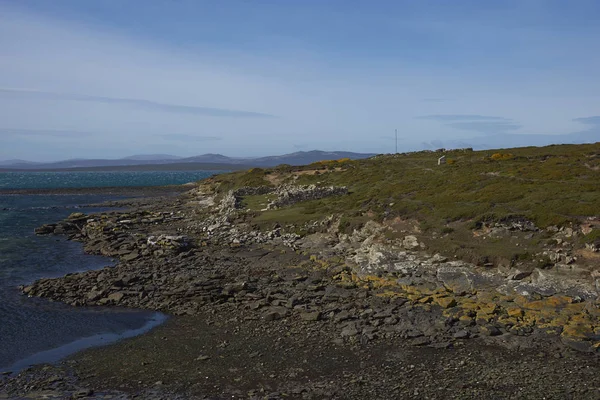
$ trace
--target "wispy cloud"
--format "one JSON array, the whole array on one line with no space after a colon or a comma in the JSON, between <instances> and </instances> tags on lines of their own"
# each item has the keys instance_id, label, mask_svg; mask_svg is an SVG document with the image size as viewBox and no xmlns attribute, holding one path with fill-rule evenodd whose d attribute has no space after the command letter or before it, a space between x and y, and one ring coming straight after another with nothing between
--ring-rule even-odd
<instances>
[{"instance_id":1,"label":"wispy cloud","mask_svg":"<svg viewBox=\"0 0 600 400\"><path fill-rule=\"evenodd\" d=\"M80 137L87 137L93 135L92 133L80 131L62 130L34 129L24 129L4 128L0 128L0 137L23 137L32 136L53 137L58 138L63 137L67 138Z\"/></svg>"},{"instance_id":2,"label":"wispy cloud","mask_svg":"<svg viewBox=\"0 0 600 400\"><path fill-rule=\"evenodd\" d=\"M172 141L191 142L189 141L199 142L203 142L218 141L223 139L221 137L213 136L192 135L186 134L160 134L155 136L163 138L165 140Z\"/></svg>"},{"instance_id":3,"label":"wispy cloud","mask_svg":"<svg viewBox=\"0 0 600 400\"><path fill-rule=\"evenodd\" d=\"M465 131L475 132L486 135L503 134L518 130L523 126L506 117L482 115L460 114L441 114L439 115L428 115L416 117L419 119L437 121L448 127Z\"/></svg>"},{"instance_id":4,"label":"wispy cloud","mask_svg":"<svg viewBox=\"0 0 600 400\"><path fill-rule=\"evenodd\" d=\"M462 130L473 131L485 134L494 134L518 130L523 126L521 125L507 121L466 121L464 122L456 122L447 124L447 126L458 129Z\"/></svg>"},{"instance_id":5,"label":"wispy cloud","mask_svg":"<svg viewBox=\"0 0 600 400\"><path fill-rule=\"evenodd\" d=\"M0 95L31 99L56 100L61 100L85 102L94 102L108 104L118 104L137 107L153 111L158 111L176 113L182 113L199 115L217 117L244 118L273 118L276 116L270 114L248 111L226 109L174 104L161 103L143 99L138 99L97 96L43 91L39 90L10 88L0 88Z\"/></svg>"},{"instance_id":6,"label":"wispy cloud","mask_svg":"<svg viewBox=\"0 0 600 400\"><path fill-rule=\"evenodd\" d=\"M577 118L573 119L573 121L582 123L588 125L600 125L600 116L591 116L589 117L585 117Z\"/></svg>"},{"instance_id":7,"label":"wispy cloud","mask_svg":"<svg viewBox=\"0 0 600 400\"><path fill-rule=\"evenodd\" d=\"M503 117L480 115L456 114L445 114L441 115L427 115L416 117L419 119L433 120L442 122L455 121L509 121L509 119Z\"/></svg>"}]
</instances>

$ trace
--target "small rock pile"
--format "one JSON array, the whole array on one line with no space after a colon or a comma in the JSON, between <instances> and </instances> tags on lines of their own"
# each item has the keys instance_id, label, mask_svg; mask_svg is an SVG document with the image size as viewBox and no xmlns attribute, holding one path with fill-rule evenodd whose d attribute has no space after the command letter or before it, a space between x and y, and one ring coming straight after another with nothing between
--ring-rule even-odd
<instances>
[{"instance_id":1,"label":"small rock pile","mask_svg":"<svg viewBox=\"0 0 600 400\"><path fill-rule=\"evenodd\" d=\"M276 209L280 207L291 205L302 201L315 200L333 196L343 195L348 193L347 187L333 187L335 186L323 187L318 186L314 185L294 186L296 185L283 185L277 188L276 193L278 198L268 204L267 209Z\"/></svg>"}]
</instances>

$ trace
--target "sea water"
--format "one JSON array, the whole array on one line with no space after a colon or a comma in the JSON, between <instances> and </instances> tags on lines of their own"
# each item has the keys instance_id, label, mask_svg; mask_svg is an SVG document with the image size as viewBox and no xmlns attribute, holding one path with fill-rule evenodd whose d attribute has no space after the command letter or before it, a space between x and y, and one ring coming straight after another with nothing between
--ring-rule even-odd
<instances>
[{"instance_id":1,"label":"sea water","mask_svg":"<svg viewBox=\"0 0 600 400\"><path fill-rule=\"evenodd\" d=\"M5 195L0 189L0 371L21 369L33 364L54 361L83 348L109 343L119 339L141 333L163 321L166 316L154 312L105 307L74 307L45 299L27 297L20 294L18 285L28 284L39 278L58 277L68 273L100 268L114 264L114 260L104 257L84 254L80 243L68 241L62 236L36 236L33 229L45 223L56 222L67 217L71 212L82 211L86 213L103 210L79 207L88 204L95 204L116 198L99 195ZM210 176L215 172L200 171L195 173L188 171L178 174L160 172L152 173L113 172L109 174L92 172L78 173L35 173L0 173L0 187L9 188L105 187L112 186L145 186L157 184L180 184Z\"/></svg>"},{"instance_id":2,"label":"sea water","mask_svg":"<svg viewBox=\"0 0 600 400\"><path fill-rule=\"evenodd\" d=\"M59 172L0 172L0 189L37 189L60 188L105 187L155 186L182 184L199 180L220 172L218 171L75 171L61 171Z\"/></svg>"}]
</instances>

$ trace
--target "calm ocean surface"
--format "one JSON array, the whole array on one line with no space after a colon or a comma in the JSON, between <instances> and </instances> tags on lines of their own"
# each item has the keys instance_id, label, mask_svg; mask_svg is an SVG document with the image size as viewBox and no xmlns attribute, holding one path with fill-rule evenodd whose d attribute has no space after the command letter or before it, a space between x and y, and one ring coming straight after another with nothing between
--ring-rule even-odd
<instances>
[{"instance_id":1,"label":"calm ocean surface","mask_svg":"<svg viewBox=\"0 0 600 400\"><path fill-rule=\"evenodd\" d=\"M165 317L161 314L145 311L94 307L88 308L75 307L20 295L16 286L29 283L39 278L61 276L67 273L99 268L114 264L114 260L104 257L87 255L83 253L81 244L68 241L62 237L34 235L33 230L40 225L63 219L83 205L116 199L112 197L97 195L3 195L0 190L0 371L17 370L32 364L43 362L53 362L80 349L112 342L121 338L141 333L163 321ZM0 173L0 189L101 187L124 186L143 186L186 183L204 178L215 173L210 171L190 172L161 172L53 172ZM80 211L88 213L102 210L86 208Z\"/></svg>"}]
</instances>

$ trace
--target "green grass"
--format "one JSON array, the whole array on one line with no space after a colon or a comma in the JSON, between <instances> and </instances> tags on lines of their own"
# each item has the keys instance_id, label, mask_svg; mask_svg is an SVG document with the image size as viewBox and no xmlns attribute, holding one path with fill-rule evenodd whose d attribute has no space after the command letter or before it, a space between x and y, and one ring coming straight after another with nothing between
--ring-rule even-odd
<instances>
[{"instance_id":1,"label":"green grass","mask_svg":"<svg viewBox=\"0 0 600 400\"><path fill-rule=\"evenodd\" d=\"M243 196L241 203L242 208L247 209L254 211L260 211L266 208L269 202L269 199L276 197L273 195L256 195L252 196Z\"/></svg>"},{"instance_id":2,"label":"green grass","mask_svg":"<svg viewBox=\"0 0 600 400\"><path fill-rule=\"evenodd\" d=\"M296 206L273 210L265 211L256 216L253 220L255 224L269 228L275 223L286 224L301 224L315 219L314 213L307 212L306 206L300 205L294 205Z\"/></svg>"},{"instance_id":3,"label":"green grass","mask_svg":"<svg viewBox=\"0 0 600 400\"><path fill-rule=\"evenodd\" d=\"M584 239L583 239L585 243L600 243L600 229L593 229L591 232L584 236Z\"/></svg>"},{"instance_id":4,"label":"green grass","mask_svg":"<svg viewBox=\"0 0 600 400\"><path fill-rule=\"evenodd\" d=\"M221 174L211 178L209 178L211 182L217 183L219 192L224 192L241 187L250 186L250 187L267 186L272 186L265 178L265 177L269 171L261 168L253 168L248 170L226 174Z\"/></svg>"}]
</instances>

